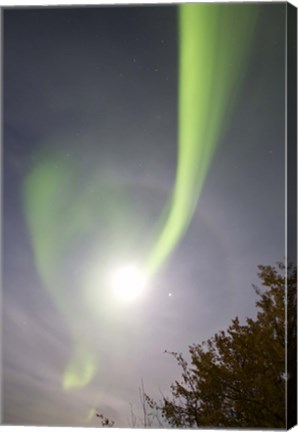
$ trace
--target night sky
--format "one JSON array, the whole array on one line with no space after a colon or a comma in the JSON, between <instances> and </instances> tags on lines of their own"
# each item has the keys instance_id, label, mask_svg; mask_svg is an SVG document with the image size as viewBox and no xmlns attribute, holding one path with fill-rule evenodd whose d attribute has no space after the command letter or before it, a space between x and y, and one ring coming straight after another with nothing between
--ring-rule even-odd
<instances>
[{"instance_id":1,"label":"night sky","mask_svg":"<svg viewBox=\"0 0 298 432\"><path fill-rule=\"evenodd\" d=\"M3 60L4 89L3 204L3 421L8 424L63 425L83 425L91 407L116 420L116 426L129 426L131 402L139 416L138 388L142 379L147 393L158 398L161 390L167 395L170 383L179 376L179 368L165 350L186 352L189 344L201 342L227 326L232 318L254 316L256 296L251 284L257 282L257 266L275 263L284 258L285 96L285 3L261 5L251 48L247 58L240 85L233 97L233 107L220 132L216 148L194 216L184 236L154 276L145 296L130 304L107 306L108 288L100 283L90 294L84 276L89 268L104 270L106 256L120 258L128 249L130 257L141 258L152 241L154 231L174 185L177 160L178 62L178 35L177 6L4 9ZM24 184L34 167L46 158L76 169L64 192L60 210L61 224L56 231L43 233L50 239L65 231L79 213L88 224L75 231L59 257L59 269L55 297L46 287L39 270L26 214ZM91 382L78 388L62 389L66 366L72 361L74 345L72 326L84 344L91 346L97 369ZM79 204L87 187L88 199ZM99 425L99 419L93 418L88 425ZM56 210L58 204L54 199L49 206Z\"/></svg>"}]
</instances>

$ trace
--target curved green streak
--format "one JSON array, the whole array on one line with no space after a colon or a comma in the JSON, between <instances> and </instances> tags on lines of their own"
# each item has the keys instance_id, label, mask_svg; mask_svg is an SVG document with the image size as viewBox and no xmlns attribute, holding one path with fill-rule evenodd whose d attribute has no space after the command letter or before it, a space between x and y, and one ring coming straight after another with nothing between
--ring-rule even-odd
<instances>
[{"instance_id":1,"label":"curved green streak","mask_svg":"<svg viewBox=\"0 0 298 432\"><path fill-rule=\"evenodd\" d=\"M148 257L147 266L149 272L154 273L170 254L187 229L193 216L212 158L215 149L223 129L223 125L231 101L231 97L239 83L241 68L248 53L249 44L254 26L257 9L256 5L198 4L184 4L179 6L179 96L178 117L179 128L178 135L178 157L175 187L171 199L169 215L156 244Z\"/></svg>"},{"instance_id":2,"label":"curved green streak","mask_svg":"<svg viewBox=\"0 0 298 432\"><path fill-rule=\"evenodd\" d=\"M68 166L60 161L56 160L47 159L38 164L25 179L23 191L25 213L31 235L36 264L45 287L51 292L60 305L61 299L59 292L58 274L56 273L61 251L64 245L63 239L65 235L63 231L65 227L63 223L66 209L65 204L67 187L70 181L70 170Z\"/></svg>"},{"instance_id":3,"label":"curved green streak","mask_svg":"<svg viewBox=\"0 0 298 432\"><path fill-rule=\"evenodd\" d=\"M150 252L146 264L149 275L157 271L178 243L190 224L217 144L230 108L232 95L239 84L241 72L247 55L257 9L257 5L182 4L179 8L179 55L178 158L176 180L171 200L167 205L168 215L155 244ZM97 241L101 241L105 226L104 240L107 245L107 255L112 254L121 247L124 252L136 244L138 221L131 208L125 190L105 173L99 173L83 182L76 190L77 167L59 155L55 157L42 156L25 179L23 192L25 213L31 235L36 265L42 282L69 325L75 349L73 357L66 369L62 383L65 390L86 386L97 372L91 342L82 344L80 328L69 302L72 293L65 266L68 257L87 234ZM81 287L82 302L86 301L86 287ZM99 312L101 319L104 311L102 307Z\"/></svg>"},{"instance_id":4,"label":"curved green streak","mask_svg":"<svg viewBox=\"0 0 298 432\"><path fill-rule=\"evenodd\" d=\"M102 229L99 218L104 226L109 240L107 251L119 242L119 237L125 241L124 233L129 221L127 207L121 187L115 185L112 180L102 175L97 174L89 179L80 189L76 187L76 166L63 158L56 156L42 156L36 165L26 177L23 186L24 210L31 237L35 262L43 287L47 290L67 322L74 345L74 353L65 371L63 381L63 388L68 390L77 387L82 387L89 383L95 374L96 369L92 346L85 344L82 349L80 325L76 318L76 312L72 307L72 282L65 267L68 257L80 244L80 240L90 233L95 239L101 234ZM83 286L77 295L86 309L88 287ZM98 309L98 315L102 312L100 303Z\"/></svg>"},{"instance_id":5,"label":"curved green streak","mask_svg":"<svg viewBox=\"0 0 298 432\"><path fill-rule=\"evenodd\" d=\"M64 390L70 390L74 388L84 387L90 382L94 375L96 370L96 365L95 360L93 356L90 351L78 346L75 353L74 357L67 367L64 374L63 382L63 386Z\"/></svg>"}]
</instances>

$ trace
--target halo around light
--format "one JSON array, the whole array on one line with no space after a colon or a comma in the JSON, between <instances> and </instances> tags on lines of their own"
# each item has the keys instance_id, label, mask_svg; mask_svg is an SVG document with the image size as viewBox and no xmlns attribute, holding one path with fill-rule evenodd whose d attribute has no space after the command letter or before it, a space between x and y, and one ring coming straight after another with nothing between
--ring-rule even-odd
<instances>
[{"instance_id":1,"label":"halo around light","mask_svg":"<svg viewBox=\"0 0 298 432\"><path fill-rule=\"evenodd\" d=\"M110 272L109 279L110 285L114 295L117 299L126 302L130 302L135 300L141 297L144 292L146 285L146 276L142 269L137 266L133 264L127 264L114 269Z\"/></svg>"}]
</instances>

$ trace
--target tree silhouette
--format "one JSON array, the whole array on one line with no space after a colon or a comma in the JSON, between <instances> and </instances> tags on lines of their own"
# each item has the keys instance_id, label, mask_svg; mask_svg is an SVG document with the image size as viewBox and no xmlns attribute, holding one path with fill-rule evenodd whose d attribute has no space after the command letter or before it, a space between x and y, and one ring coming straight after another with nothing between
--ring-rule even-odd
<instances>
[{"instance_id":1,"label":"tree silhouette","mask_svg":"<svg viewBox=\"0 0 298 432\"><path fill-rule=\"evenodd\" d=\"M245 324L241 325L237 316L226 331L220 331L204 343L191 345L189 350L191 360L190 365L180 353L171 352L182 369L181 381L175 381L171 386L171 397L164 397L158 403L146 395L150 409L159 410L163 419L171 426L180 428L207 427L285 428L287 423L286 412L286 387L293 388L292 400L296 400L296 314L297 298L296 291L297 269L290 265L287 269L281 262L276 267L260 265L258 274L263 286L262 290L254 286L258 299L256 303L258 312L255 320L247 318ZM295 416L295 403L288 401L289 416Z\"/></svg>"},{"instance_id":2,"label":"tree silhouette","mask_svg":"<svg viewBox=\"0 0 298 432\"><path fill-rule=\"evenodd\" d=\"M100 413L96 413L96 417L100 418L101 422L101 425L104 427L113 427L114 425L114 421L109 419L110 418L105 417L104 415Z\"/></svg>"},{"instance_id":3,"label":"tree silhouette","mask_svg":"<svg viewBox=\"0 0 298 432\"><path fill-rule=\"evenodd\" d=\"M200 344L194 344L189 347L190 364L186 361L181 353L170 352L182 369L181 381L176 380L171 386L171 397L163 396L161 400L157 402L145 393L143 382L138 391L143 411L142 427L152 427L155 422L158 427L192 428L196 427L275 428L286 428L296 424L297 408L297 268L292 265L286 267L282 262L274 266L260 266L258 275L262 283L263 289L253 286L258 297L256 304L258 311L256 319L247 318L245 324L241 324L237 316L226 331L220 331L211 338ZM114 422L97 413L102 420L102 426L113 426ZM131 406L132 427L137 427L137 420Z\"/></svg>"}]
</instances>

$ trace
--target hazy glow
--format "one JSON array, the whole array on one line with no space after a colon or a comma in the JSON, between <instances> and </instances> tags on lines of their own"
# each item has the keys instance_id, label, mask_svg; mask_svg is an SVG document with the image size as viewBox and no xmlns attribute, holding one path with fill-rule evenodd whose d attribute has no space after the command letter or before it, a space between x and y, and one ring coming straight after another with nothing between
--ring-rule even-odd
<instances>
[{"instance_id":1,"label":"hazy glow","mask_svg":"<svg viewBox=\"0 0 298 432\"><path fill-rule=\"evenodd\" d=\"M166 211L158 224L158 233L147 253L144 273L142 269L130 264L111 271L110 279L111 297L128 303L144 295L148 277L152 277L160 268L186 232L194 214L216 147L222 134L227 117L231 110L231 96L236 93L248 53L258 6L237 4L183 4L178 7L179 34L178 39L179 50L178 59L178 149L176 179L171 198L165 207ZM97 240L108 239L107 257L113 256L114 249L126 254L127 246L131 251L131 243L138 241L138 219L131 209L129 199L123 188L106 172L92 175L84 172L85 183L77 187L81 165L59 154L50 156L45 152L37 157L33 167L26 176L23 186L24 208L33 247L36 267L41 281L68 323L74 346L74 355L66 369L63 380L64 389L80 388L90 383L98 368L93 355L94 349L90 342L81 347L80 323L72 305L86 300L86 293L90 292L90 286L83 286L75 301L70 303L67 294L77 279L67 271L73 252L81 249L80 240L86 238ZM93 299L100 318L103 302ZM99 278L94 280L101 294L101 266L99 266Z\"/></svg>"},{"instance_id":2,"label":"hazy glow","mask_svg":"<svg viewBox=\"0 0 298 432\"><path fill-rule=\"evenodd\" d=\"M75 349L74 355L71 361L67 366L64 375L63 382L63 386L64 390L71 390L79 387L83 387L89 383L94 375L96 367L94 358L90 351L86 349L78 343L77 347Z\"/></svg>"},{"instance_id":3,"label":"hazy glow","mask_svg":"<svg viewBox=\"0 0 298 432\"><path fill-rule=\"evenodd\" d=\"M128 264L113 270L110 274L109 278L112 290L114 295L119 299L126 302L130 302L135 300L141 296L144 292L144 289L146 285L146 277L144 272L140 268L133 264Z\"/></svg>"}]
</instances>

